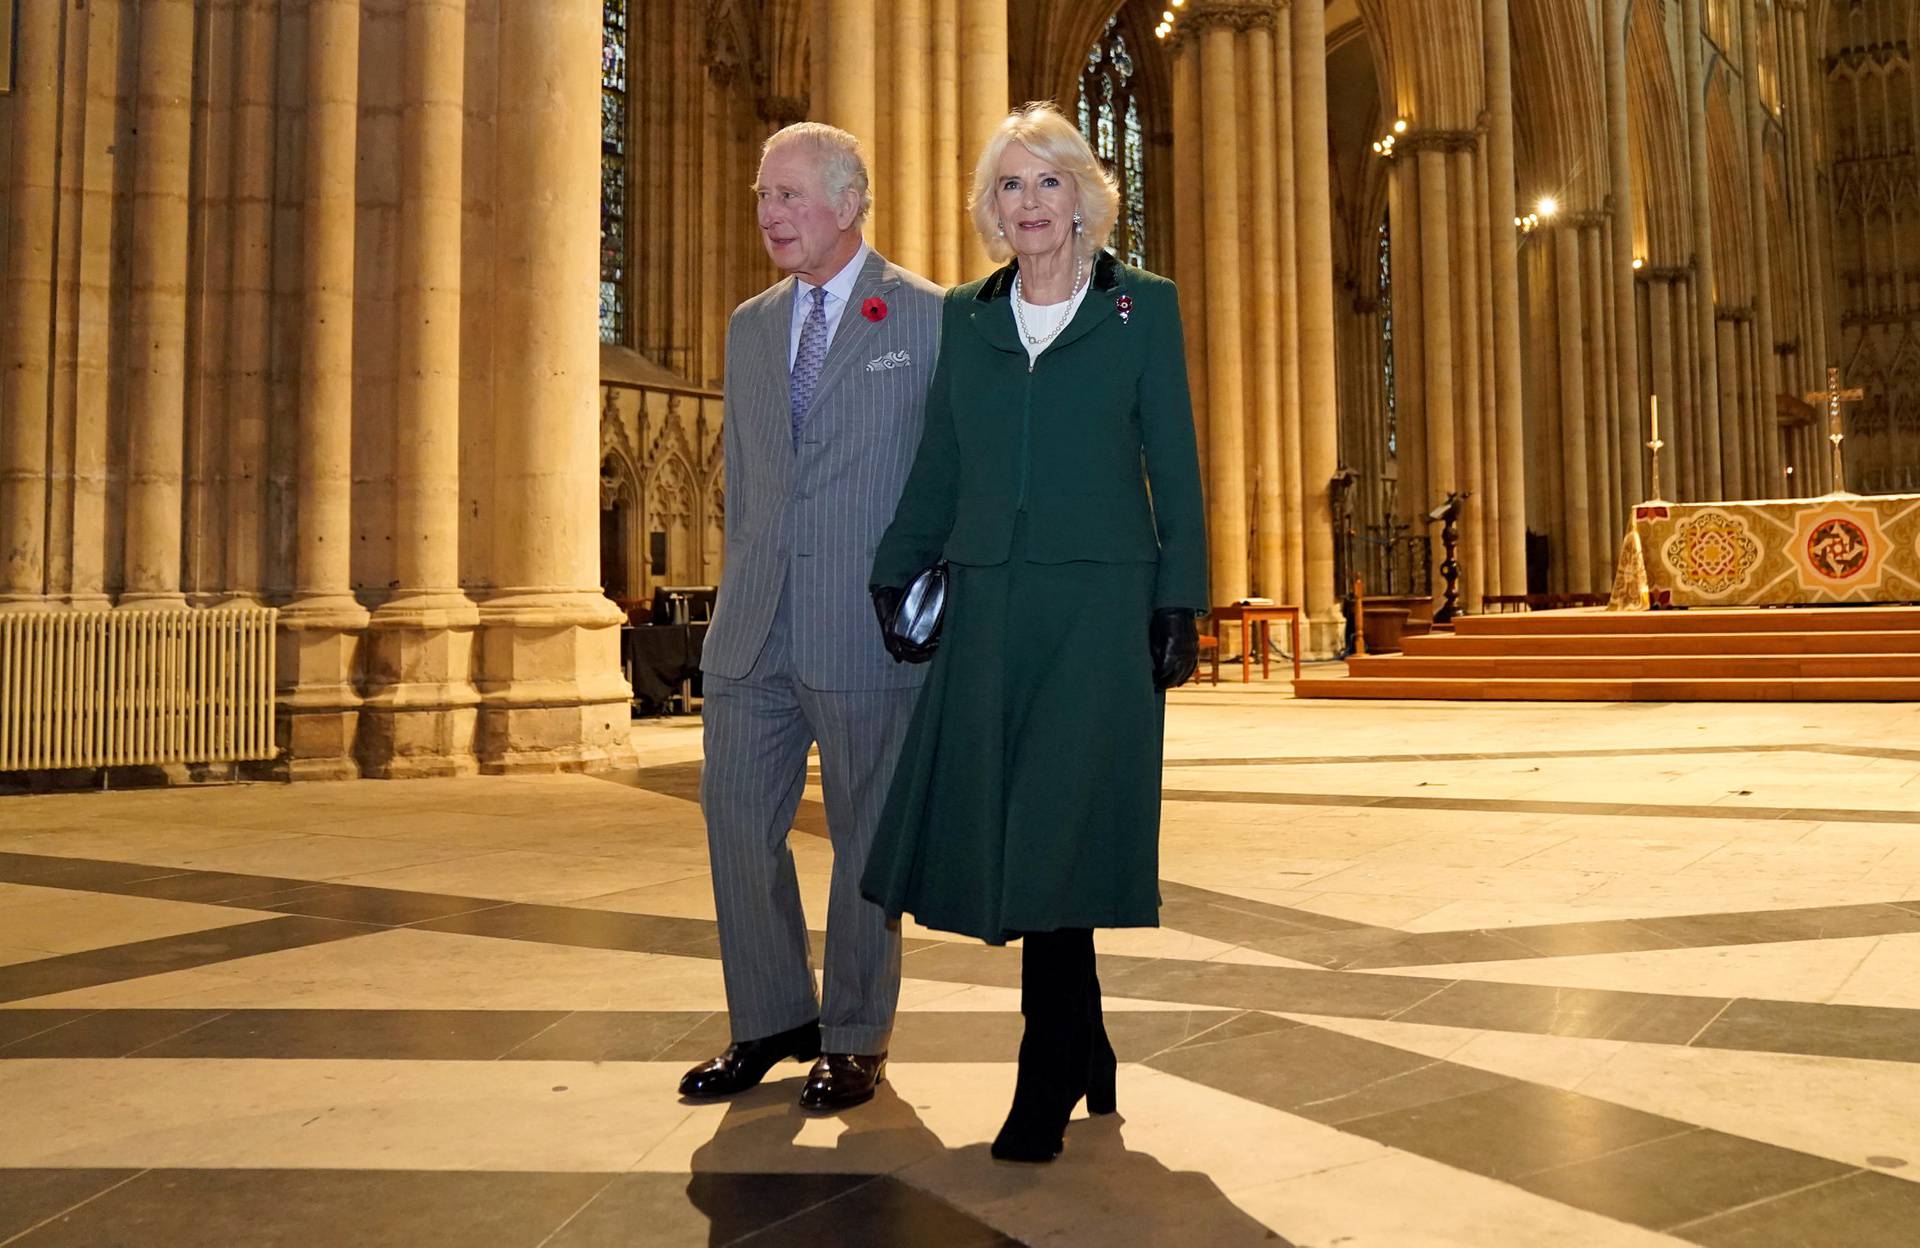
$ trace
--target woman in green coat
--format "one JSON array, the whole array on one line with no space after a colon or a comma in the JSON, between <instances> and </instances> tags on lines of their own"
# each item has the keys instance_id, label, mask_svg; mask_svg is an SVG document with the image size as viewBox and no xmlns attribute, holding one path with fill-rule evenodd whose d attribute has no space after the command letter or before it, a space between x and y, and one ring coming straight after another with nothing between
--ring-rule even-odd
<instances>
[{"instance_id":1,"label":"woman in green coat","mask_svg":"<svg viewBox=\"0 0 1920 1248\"><path fill-rule=\"evenodd\" d=\"M986 279L949 291L922 442L895 517L878 550L872 580L877 611L896 659L934 662L899 762L862 884L890 913L997 944L1022 938L1024 1034L1014 1106L992 1149L1002 1160L1048 1161L1062 1149L1066 1121L1083 1095L1094 1113L1113 1111L1115 1060L1101 1021L1092 928L1157 926L1159 812L1165 689L1189 679L1197 662L1196 616L1207 607L1204 516L1178 306L1171 282L1117 262L1103 249L1118 210L1118 194L1079 132L1049 105L1028 105L1001 124L976 169L971 215L991 253L1013 262ZM915 646L893 626L905 586L941 559L951 576L938 648Z\"/></svg>"}]
</instances>

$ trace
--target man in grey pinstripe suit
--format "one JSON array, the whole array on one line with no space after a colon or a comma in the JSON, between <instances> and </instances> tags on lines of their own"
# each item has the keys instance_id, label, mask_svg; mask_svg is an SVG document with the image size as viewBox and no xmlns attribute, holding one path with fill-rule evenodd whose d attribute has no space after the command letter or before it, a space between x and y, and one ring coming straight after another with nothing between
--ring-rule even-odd
<instances>
[{"instance_id":1,"label":"man in grey pinstripe suit","mask_svg":"<svg viewBox=\"0 0 1920 1248\"><path fill-rule=\"evenodd\" d=\"M881 909L861 898L858 884L925 667L894 663L886 653L868 596L873 551L892 516L919 440L924 403L939 346L940 290L873 253L861 236L870 201L867 173L853 135L804 122L773 135L765 147L756 187L758 224L770 256L789 276L734 311L727 340L725 438L728 513L724 578L703 656L705 760L702 789L733 1043L721 1055L685 1075L680 1092L694 1098L725 1096L753 1086L781 1059L815 1060L800 1100L809 1109L838 1110L870 1099L881 1077L899 989L900 942ZM787 839L806 780L809 749L817 743L833 856L822 995L816 995L796 874Z\"/></svg>"}]
</instances>

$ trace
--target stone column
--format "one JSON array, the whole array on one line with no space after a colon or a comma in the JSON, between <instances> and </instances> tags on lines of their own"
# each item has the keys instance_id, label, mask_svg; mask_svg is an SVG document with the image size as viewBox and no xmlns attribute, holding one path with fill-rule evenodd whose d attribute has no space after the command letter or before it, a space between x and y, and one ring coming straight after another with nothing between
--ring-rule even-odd
<instances>
[{"instance_id":1,"label":"stone column","mask_svg":"<svg viewBox=\"0 0 1920 1248\"><path fill-rule=\"evenodd\" d=\"M960 121L959 144L962 160L970 170L989 137L1010 110L1008 9L1006 3L959 0ZM963 247L966 279L986 274L992 263L976 240ZM835 0L837 4L859 3L863 0Z\"/></svg>"},{"instance_id":2,"label":"stone column","mask_svg":"<svg viewBox=\"0 0 1920 1248\"><path fill-rule=\"evenodd\" d=\"M1397 395L1398 429L1398 476L1396 500L1400 518L1411 524L1410 534L1424 533L1425 515L1430 508L1426 451L1429 414L1424 392L1425 348L1417 328L1425 324L1423 292L1422 236L1417 159L1411 149L1397 152L1388 175L1389 209L1392 219L1390 242L1396 324L1406 328L1395 336L1396 376L1401 379Z\"/></svg>"},{"instance_id":3,"label":"stone column","mask_svg":"<svg viewBox=\"0 0 1920 1248\"><path fill-rule=\"evenodd\" d=\"M342 779L360 774L353 753L359 713L359 647L368 616L352 593L350 558L352 485L351 445L360 0L309 0L307 25L303 292L297 445L298 472L294 594L281 612L279 738L290 779Z\"/></svg>"},{"instance_id":4,"label":"stone column","mask_svg":"<svg viewBox=\"0 0 1920 1248\"><path fill-rule=\"evenodd\" d=\"M1199 48L1190 28L1177 37L1171 53L1175 134L1174 167L1175 276L1182 305L1190 390L1203 481L1211 481L1208 378L1205 221L1204 216L1204 129L1199 82Z\"/></svg>"},{"instance_id":5,"label":"stone column","mask_svg":"<svg viewBox=\"0 0 1920 1248\"><path fill-rule=\"evenodd\" d=\"M963 282L963 256L973 254L965 208L972 165L978 153L962 151L958 54L959 22L955 0L932 0L930 45L933 98L933 124L930 161L933 199L931 230L932 268L928 276L937 283L950 286Z\"/></svg>"},{"instance_id":6,"label":"stone column","mask_svg":"<svg viewBox=\"0 0 1920 1248\"><path fill-rule=\"evenodd\" d=\"M1582 298L1582 270L1578 229L1569 222L1551 227L1554 249L1554 279L1557 298L1560 386L1560 466L1564 521L1555 552L1566 571L1565 587L1572 592L1585 592L1592 583L1587 445L1587 351Z\"/></svg>"},{"instance_id":7,"label":"stone column","mask_svg":"<svg viewBox=\"0 0 1920 1248\"><path fill-rule=\"evenodd\" d=\"M470 678L478 611L459 585L459 437L465 0L409 0L406 12L398 270L398 386L394 440L394 594L372 615L366 658L368 696L362 716L359 754L366 774L382 777L471 774L477 766L472 749L479 697Z\"/></svg>"},{"instance_id":8,"label":"stone column","mask_svg":"<svg viewBox=\"0 0 1920 1248\"><path fill-rule=\"evenodd\" d=\"M1244 345L1240 199L1240 137L1232 119L1239 117L1242 100L1236 43L1239 35L1229 23L1204 11L1193 13L1200 43L1199 81L1204 121L1204 209L1206 290L1208 498L1212 593L1217 602L1233 602L1249 593L1245 443L1245 377L1249 362Z\"/></svg>"},{"instance_id":9,"label":"stone column","mask_svg":"<svg viewBox=\"0 0 1920 1248\"><path fill-rule=\"evenodd\" d=\"M598 273L599 11L595 6L519 1L501 6L497 161L516 175L502 184L497 205L498 269L495 301L494 592L482 606L478 751L483 771L586 769L632 757L628 734L630 693L618 664L620 610L598 590L598 344L594 318L582 311L582 293L594 289Z\"/></svg>"},{"instance_id":10,"label":"stone column","mask_svg":"<svg viewBox=\"0 0 1920 1248\"><path fill-rule=\"evenodd\" d=\"M254 605L260 600L264 579L265 494L271 367L274 157L277 7L273 0L243 0L237 18L237 67L233 146L234 191L232 253L232 311L225 348L232 380L227 453L228 492L227 605Z\"/></svg>"},{"instance_id":11,"label":"stone column","mask_svg":"<svg viewBox=\"0 0 1920 1248\"><path fill-rule=\"evenodd\" d=\"M888 258L916 273L926 273L930 268L932 245L930 208L934 180L948 176L944 171L936 175L928 159L932 136L929 114L929 0L892 0L893 42L893 70L887 80L892 106L890 112L892 140L885 180L892 189L893 244Z\"/></svg>"},{"instance_id":12,"label":"stone column","mask_svg":"<svg viewBox=\"0 0 1920 1248\"><path fill-rule=\"evenodd\" d=\"M1723 498L1720 446L1722 423L1719 399L1718 335L1715 326L1715 287L1703 48L1702 11L1705 0L1681 0L1684 71L1682 87L1687 102L1689 155L1695 261L1695 302L1698 384L1697 422L1705 437L1703 467L1706 474L1700 483L1701 498Z\"/></svg>"},{"instance_id":13,"label":"stone column","mask_svg":"<svg viewBox=\"0 0 1920 1248\"><path fill-rule=\"evenodd\" d=\"M1632 0L1604 0L1603 37L1609 136L1609 165L1611 188L1611 240L1610 273L1613 295L1615 361L1620 411L1631 412L1640 407L1640 378L1634 270L1635 197L1629 131L1629 105L1626 34ZM1619 490L1625 500L1643 497L1638 455L1621 455Z\"/></svg>"},{"instance_id":14,"label":"stone column","mask_svg":"<svg viewBox=\"0 0 1920 1248\"><path fill-rule=\"evenodd\" d=\"M1752 268L1752 283L1755 291L1753 333L1753 378L1757 394L1753 407L1756 424L1756 469L1763 484L1760 497L1774 497L1779 489L1779 458L1774 409L1780 389L1778 364L1774 352L1773 255L1765 139L1766 115L1759 82L1759 46L1761 21L1756 0L1744 0L1742 7L1742 88L1747 126ZM1911 95L1904 105L1912 110Z\"/></svg>"},{"instance_id":15,"label":"stone column","mask_svg":"<svg viewBox=\"0 0 1920 1248\"><path fill-rule=\"evenodd\" d=\"M1284 601L1303 603L1306 581L1302 453L1301 366L1299 333L1298 204L1293 111L1292 18L1290 6L1276 11L1274 30L1274 159L1278 236L1278 288L1275 296L1280 309L1281 476Z\"/></svg>"},{"instance_id":16,"label":"stone column","mask_svg":"<svg viewBox=\"0 0 1920 1248\"><path fill-rule=\"evenodd\" d=\"M1470 494L1462 516L1462 602L1468 612L1479 612L1486 589L1487 506L1480 479L1481 467L1480 285L1476 236L1485 226L1478 210L1478 178L1473 147L1463 145L1452 150L1449 181L1453 253L1456 421L1456 486Z\"/></svg>"},{"instance_id":17,"label":"stone column","mask_svg":"<svg viewBox=\"0 0 1920 1248\"><path fill-rule=\"evenodd\" d=\"M1335 367L1334 294L1327 100L1325 0L1294 0L1292 7L1292 48L1300 326L1303 497L1306 517L1306 581L1303 605L1311 623L1310 649L1316 654L1329 654L1337 647L1342 626L1334 577L1329 483L1337 467L1337 397Z\"/></svg>"},{"instance_id":18,"label":"stone column","mask_svg":"<svg viewBox=\"0 0 1920 1248\"><path fill-rule=\"evenodd\" d=\"M1716 316L1716 350L1719 367L1718 403L1721 431L1720 458L1718 464L1721 499L1730 500L1750 497L1744 476L1742 460L1740 390L1737 337L1732 312L1723 312Z\"/></svg>"},{"instance_id":19,"label":"stone column","mask_svg":"<svg viewBox=\"0 0 1920 1248\"><path fill-rule=\"evenodd\" d=\"M1587 593L1599 587L1594 582L1607 580L1613 551L1608 515L1616 509L1610 471L1610 409L1607 382L1611 368L1606 353L1606 327L1604 288L1607 281L1600 218L1589 217L1580 228L1583 310L1586 335L1586 432L1587 443L1588 527L1583 531L1591 549L1592 578L1579 589Z\"/></svg>"},{"instance_id":20,"label":"stone column","mask_svg":"<svg viewBox=\"0 0 1920 1248\"><path fill-rule=\"evenodd\" d=\"M1663 433L1662 438L1667 444L1662 450L1662 491L1668 499L1678 499L1677 457L1672 453L1676 448L1679 409L1674 377L1672 336L1674 332L1673 303L1673 282L1670 276L1652 273L1647 280L1652 387L1659 401ZM1649 440L1651 412L1644 410L1638 413L1634 423L1640 443ZM1640 496L1651 496L1651 477Z\"/></svg>"},{"instance_id":21,"label":"stone column","mask_svg":"<svg viewBox=\"0 0 1920 1248\"><path fill-rule=\"evenodd\" d=\"M823 52L825 60L822 74L815 79L815 88L823 95L815 114L831 124L853 133L864 146L871 161L878 156L880 136L877 131L878 63L876 41L879 33L880 7L877 0L814 0L825 8L828 35ZM876 203L875 220L881 211L890 211L892 206ZM876 225L869 223L869 238ZM503 59L509 55L503 43Z\"/></svg>"},{"instance_id":22,"label":"stone column","mask_svg":"<svg viewBox=\"0 0 1920 1248\"><path fill-rule=\"evenodd\" d=\"M1526 593L1525 535L1526 531L1524 389L1521 362L1518 245L1512 222L1516 214L1515 155L1509 0L1485 0L1483 7L1484 57L1487 88L1487 149L1489 164L1489 201L1485 209L1490 229L1493 310L1495 423L1498 433L1494 458L1499 478L1498 524L1502 594Z\"/></svg>"},{"instance_id":23,"label":"stone column","mask_svg":"<svg viewBox=\"0 0 1920 1248\"><path fill-rule=\"evenodd\" d=\"M1421 252L1423 383L1426 416L1426 495L1415 502L1419 513L1425 514L1458 487L1455 436L1457 416L1454 392L1453 302L1455 285L1450 253L1450 223L1447 155L1431 137L1416 140Z\"/></svg>"},{"instance_id":24,"label":"stone column","mask_svg":"<svg viewBox=\"0 0 1920 1248\"><path fill-rule=\"evenodd\" d=\"M6 174L6 216L11 235L0 297L0 527L0 609L40 608L46 605L46 496L56 207L56 174L59 154L61 6L28 3L18 15L17 73L7 106L10 144Z\"/></svg>"},{"instance_id":25,"label":"stone column","mask_svg":"<svg viewBox=\"0 0 1920 1248\"><path fill-rule=\"evenodd\" d=\"M1504 575L1501 563L1503 551L1499 526L1504 510L1500 496L1497 370L1494 324L1496 318L1491 256L1496 243L1495 230L1511 239L1510 223L1495 224L1485 209L1490 197L1488 144L1484 130L1475 141L1476 193L1480 211L1472 229L1475 248L1477 331L1480 342L1480 374L1481 404L1478 416L1480 456L1475 472L1479 490L1485 594L1500 594Z\"/></svg>"},{"instance_id":26,"label":"stone column","mask_svg":"<svg viewBox=\"0 0 1920 1248\"><path fill-rule=\"evenodd\" d=\"M1812 78L1812 55L1808 41L1806 0L1787 0L1790 32L1788 67L1801 109L1789 122L1801 151L1801 199L1807 219L1805 223L1808 278L1806 297L1814 304L1810 311L1810 357L1807 375L1810 383L1824 378L1824 369L1832 362L1827 335L1828 323L1826 312L1833 294L1826 262L1828 254L1820 225L1825 209L1818 190L1815 138L1821 111L1817 106ZM1800 473L1810 473L1810 463L1802 463Z\"/></svg>"},{"instance_id":27,"label":"stone column","mask_svg":"<svg viewBox=\"0 0 1920 1248\"><path fill-rule=\"evenodd\" d=\"M128 429L124 606L159 608L184 607L181 582L187 259L194 23L193 0L153 0L142 6L138 40L138 131L134 153L130 303L128 316L126 385Z\"/></svg>"},{"instance_id":28,"label":"stone column","mask_svg":"<svg viewBox=\"0 0 1920 1248\"><path fill-rule=\"evenodd\" d=\"M1254 584L1260 594L1287 602L1283 490L1281 317L1284 295L1274 292L1252 299L1252 404L1257 468L1254 528L1257 537ZM1274 37L1272 27L1255 24L1245 35L1248 68L1246 98L1249 114L1247 132L1253 157L1249 162L1252 249L1251 272L1260 285L1280 271L1277 179L1275 173Z\"/></svg>"}]
</instances>

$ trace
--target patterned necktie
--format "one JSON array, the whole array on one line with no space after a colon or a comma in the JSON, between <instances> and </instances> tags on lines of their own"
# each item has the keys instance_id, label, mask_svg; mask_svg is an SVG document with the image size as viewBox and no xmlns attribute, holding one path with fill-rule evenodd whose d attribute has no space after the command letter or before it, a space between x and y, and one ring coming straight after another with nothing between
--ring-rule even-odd
<instances>
[{"instance_id":1,"label":"patterned necktie","mask_svg":"<svg viewBox=\"0 0 1920 1248\"><path fill-rule=\"evenodd\" d=\"M803 323L790 378L790 416L792 440L797 451L806 413L813 399L822 371L827 351L828 337L824 306L827 293L824 287L815 287L809 293L812 305Z\"/></svg>"}]
</instances>

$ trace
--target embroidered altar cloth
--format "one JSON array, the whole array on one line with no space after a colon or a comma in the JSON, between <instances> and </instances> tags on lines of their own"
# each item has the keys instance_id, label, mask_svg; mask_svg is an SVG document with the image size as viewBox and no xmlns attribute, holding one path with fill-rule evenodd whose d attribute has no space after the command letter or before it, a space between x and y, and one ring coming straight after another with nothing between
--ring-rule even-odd
<instances>
[{"instance_id":1,"label":"embroidered altar cloth","mask_svg":"<svg viewBox=\"0 0 1920 1248\"><path fill-rule=\"evenodd\" d=\"M1616 574L1613 609L1811 604L1920 602L1920 494L1876 495L1829 494L1818 498L1718 503L1644 503L1636 506Z\"/></svg>"}]
</instances>

